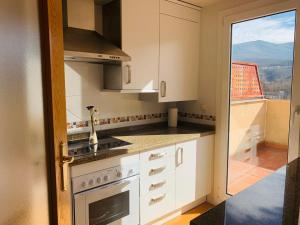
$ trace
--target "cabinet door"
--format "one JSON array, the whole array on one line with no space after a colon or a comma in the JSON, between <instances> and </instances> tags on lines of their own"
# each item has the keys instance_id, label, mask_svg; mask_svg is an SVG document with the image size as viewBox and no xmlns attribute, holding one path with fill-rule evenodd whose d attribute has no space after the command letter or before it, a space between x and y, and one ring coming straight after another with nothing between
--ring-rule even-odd
<instances>
[{"instance_id":1,"label":"cabinet door","mask_svg":"<svg viewBox=\"0 0 300 225\"><path fill-rule=\"evenodd\" d=\"M123 80L123 89L132 90L141 90L145 91L154 90L158 90L158 74L159 52L159 0L122 0L121 2L122 14L121 12L122 20L122 49L131 56L132 60L123 64L123 66L128 68L129 72Z\"/></svg>"},{"instance_id":2,"label":"cabinet door","mask_svg":"<svg viewBox=\"0 0 300 225\"><path fill-rule=\"evenodd\" d=\"M200 27L199 23L163 14L160 14L160 51L159 74L160 86L159 101L162 102L196 100L198 96L199 57Z\"/></svg>"},{"instance_id":3,"label":"cabinet door","mask_svg":"<svg viewBox=\"0 0 300 225\"><path fill-rule=\"evenodd\" d=\"M196 167L196 172L197 170L196 177L196 198L198 199L207 195L211 192L212 186L212 179L213 163L214 141L214 135L210 135L208 136L202 137L197 140L197 147L196 162L197 160Z\"/></svg>"},{"instance_id":4,"label":"cabinet door","mask_svg":"<svg viewBox=\"0 0 300 225\"><path fill-rule=\"evenodd\" d=\"M176 182L175 190L176 192L176 208L179 208L192 202L196 200L196 182L197 168L196 164L197 144L197 140L190 141L176 145L176 153L175 158L176 172L175 170Z\"/></svg>"}]
</instances>

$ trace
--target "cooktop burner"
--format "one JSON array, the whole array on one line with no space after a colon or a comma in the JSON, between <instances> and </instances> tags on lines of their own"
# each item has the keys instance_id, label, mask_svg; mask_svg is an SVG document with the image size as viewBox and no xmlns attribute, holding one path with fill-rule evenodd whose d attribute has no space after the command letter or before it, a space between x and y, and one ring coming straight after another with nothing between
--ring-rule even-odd
<instances>
[{"instance_id":1,"label":"cooktop burner","mask_svg":"<svg viewBox=\"0 0 300 225\"><path fill-rule=\"evenodd\" d=\"M94 145L90 145L88 141L82 141L74 143L69 144L69 155L72 156L76 156L74 157L81 156L95 153L99 153L102 151L109 150L113 150L124 149L124 146L130 145L131 143L112 137L108 137L106 138L100 139L98 140L98 144Z\"/></svg>"}]
</instances>

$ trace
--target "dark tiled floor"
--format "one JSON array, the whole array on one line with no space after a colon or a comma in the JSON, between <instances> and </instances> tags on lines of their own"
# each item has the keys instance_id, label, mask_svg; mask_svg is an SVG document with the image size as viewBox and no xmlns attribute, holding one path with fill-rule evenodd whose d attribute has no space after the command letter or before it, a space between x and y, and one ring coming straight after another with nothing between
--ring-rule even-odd
<instances>
[{"instance_id":1,"label":"dark tiled floor","mask_svg":"<svg viewBox=\"0 0 300 225\"><path fill-rule=\"evenodd\" d=\"M271 147L263 146L263 145L258 147L257 153L257 157L254 159L246 161L239 161L233 157L229 160L228 181L228 193L234 195L252 185L258 181L269 175L276 170L283 166L287 163L287 159L288 149L280 149Z\"/></svg>"}]
</instances>

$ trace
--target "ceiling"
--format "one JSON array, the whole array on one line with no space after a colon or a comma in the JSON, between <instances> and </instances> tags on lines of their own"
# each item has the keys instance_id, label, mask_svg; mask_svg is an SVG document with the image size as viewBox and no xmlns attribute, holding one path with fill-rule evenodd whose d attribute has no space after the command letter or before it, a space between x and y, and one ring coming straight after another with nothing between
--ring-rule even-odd
<instances>
[{"instance_id":1,"label":"ceiling","mask_svg":"<svg viewBox=\"0 0 300 225\"><path fill-rule=\"evenodd\" d=\"M216 3L222 1L220 0L183 0L183 1L199 6L203 7L206 6Z\"/></svg>"}]
</instances>

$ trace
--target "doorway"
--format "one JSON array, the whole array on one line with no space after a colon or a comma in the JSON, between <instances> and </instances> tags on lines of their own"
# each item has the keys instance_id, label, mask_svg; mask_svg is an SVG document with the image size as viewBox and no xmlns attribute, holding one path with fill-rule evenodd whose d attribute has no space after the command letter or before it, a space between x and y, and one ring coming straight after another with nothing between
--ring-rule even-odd
<instances>
[{"instance_id":1,"label":"doorway","mask_svg":"<svg viewBox=\"0 0 300 225\"><path fill-rule=\"evenodd\" d=\"M294 58L294 50L296 18L296 11L292 10L231 24L231 65L229 98L228 155L227 194L234 195L252 185L286 164L288 160L290 115L291 104Z\"/></svg>"}]
</instances>

